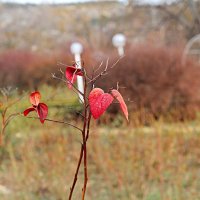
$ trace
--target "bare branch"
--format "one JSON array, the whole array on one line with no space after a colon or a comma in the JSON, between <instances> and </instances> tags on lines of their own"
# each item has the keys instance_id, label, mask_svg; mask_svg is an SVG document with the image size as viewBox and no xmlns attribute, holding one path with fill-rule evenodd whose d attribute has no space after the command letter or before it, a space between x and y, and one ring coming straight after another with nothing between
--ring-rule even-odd
<instances>
[{"instance_id":1,"label":"bare branch","mask_svg":"<svg viewBox=\"0 0 200 200\"><path fill-rule=\"evenodd\" d=\"M46 118L45 121L53 122L63 124L69 125L69 126L73 127L81 132L82 132L82 129L81 129L75 125L68 123L69 122L55 120ZM30 117L26 116L26 118L37 119L41 119L38 117Z\"/></svg>"},{"instance_id":2,"label":"bare branch","mask_svg":"<svg viewBox=\"0 0 200 200\"><path fill-rule=\"evenodd\" d=\"M72 84L73 89L77 92L83 96L83 93L79 90L78 89L73 83L71 83L72 82L68 80L66 81L65 79L58 77L57 77L55 73L52 73L52 78L59 80L65 83L69 83L71 86Z\"/></svg>"},{"instance_id":3,"label":"bare branch","mask_svg":"<svg viewBox=\"0 0 200 200\"><path fill-rule=\"evenodd\" d=\"M95 74L103 65L103 60L98 67L94 72Z\"/></svg>"},{"instance_id":4,"label":"bare branch","mask_svg":"<svg viewBox=\"0 0 200 200\"><path fill-rule=\"evenodd\" d=\"M70 187L70 191L69 198L67 199L71 200L74 189L77 181L78 177L79 170L83 156L83 150L84 152L83 143L81 146L81 149L78 163L74 177L73 183L71 189Z\"/></svg>"},{"instance_id":5,"label":"bare branch","mask_svg":"<svg viewBox=\"0 0 200 200\"><path fill-rule=\"evenodd\" d=\"M117 65L117 63L125 56L121 56L121 58L120 56L118 60L117 58L117 60L109 69L108 66L109 58L107 59L106 64L104 70L90 81L89 80L88 85L89 83L93 83L94 84L97 80L103 76L108 74L109 71Z\"/></svg>"}]
</instances>

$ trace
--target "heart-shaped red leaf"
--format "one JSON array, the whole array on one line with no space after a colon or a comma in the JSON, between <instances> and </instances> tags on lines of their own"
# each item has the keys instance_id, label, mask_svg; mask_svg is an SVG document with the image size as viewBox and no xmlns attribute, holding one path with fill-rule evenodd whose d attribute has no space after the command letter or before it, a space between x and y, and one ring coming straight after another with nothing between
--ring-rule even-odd
<instances>
[{"instance_id":1,"label":"heart-shaped red leaf","mask_svg":"<svg viewBox=\"0 0 200 200\"><path fill-rule=\"evenodd\" d=\"M67 84L69 88L71 88L73 83L76 81L77 77L77 75L82 76L83 76L83 74L80 68L77 68L73 66L68 66L66 69L66 74Z\"/></svg>"},{"instance_id":2,"label":"heart-shaped red leaf","mask_svg":"<svg viewBox=\"0 0 200 200\"><path fill-rule=\"evenodd\" d=\"M30 103L35 106L37 106L39 104L41 97L40 93L37 91L33 92L30 94Z\"/></svg>"},{"instance_id":3,"label":"heart-shaped red leaf","mask_svg":"<svg viewBox=\"0 0 200 200\"><path fill-rule=\"evenodd\" d=\"M95 88L90 92L89 97L89 102L91 113L94 118L95 119L99 118L106 110L112 102L114 98L109 94L104 92L102 89L98 88Z\"/></svg>"},{"instance_id":4,"label":"heart-shaped red leaf","mask_svg":"<svg viewBox=\"0 0 200 200\"><path fill-rule=\"evenodd\" d=\"M123 98L119 92L119 91L114 89L111 91L111 95L112 94L114 98L116 98L119 103L120 103L120 107L125 116L128 122L128 110Z\"/></svg>"},{"instance_id":5,"label":"heart-shaped red leaf","mask_svg":"<svg viewBox=\"0 0 200 200\"><path fill-rule=\"evenodd\" d=\"M37 112L40 119L41 123L45 123L44 122L48 114L48 106L47 105L43 103L39 103L38 107L37 108Z\"/></svg>"}]
</instances>

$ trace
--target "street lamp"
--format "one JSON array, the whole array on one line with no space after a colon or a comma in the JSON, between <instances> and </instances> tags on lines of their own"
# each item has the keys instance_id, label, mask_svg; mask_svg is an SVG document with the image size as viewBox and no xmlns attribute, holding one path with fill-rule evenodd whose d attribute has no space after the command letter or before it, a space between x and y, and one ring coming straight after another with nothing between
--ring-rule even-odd
<instances>
[{"instance_id":1,"label":"street lamp","mask_svg":"<svg viewBox=\"0 0 200 200\"><path fill-rule=\"evenodd\" d=\"M75 42L71 44L70 49L71 53L75 56L74 57L76 64L77 68L80 68L81 70L81 53L83 52L83 48L82 44L78 43L79 42ZM82 76L77 76L77 80L78 90L83 93L84 93L83 78ZM83 96L81 94L77 94L79 95L80 102L84 102Z\"/></svg>"},{"instance_id":2,"label":"street lamp","mask_svg":"<svg viewBox=\"0 0 200 200\"><path fill-rule=\"evenodd\" d=\"M126 42L126 38L123 34L119 33L119 34L114 35L112 39L112 41L113 45L117 48L119 56L123 56L124 54L124 47Z\"/></svg>"}]
</instances>

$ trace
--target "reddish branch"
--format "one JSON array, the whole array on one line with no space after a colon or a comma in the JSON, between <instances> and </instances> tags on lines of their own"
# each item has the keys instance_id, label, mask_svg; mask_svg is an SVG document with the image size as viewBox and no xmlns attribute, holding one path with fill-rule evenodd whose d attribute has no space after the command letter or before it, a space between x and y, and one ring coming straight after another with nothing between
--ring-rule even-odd
<instances>
[{"instance_id":1,"label":"reddish branch","mask_svg":"<svg viewBox=\"0 0 200 200\"><path fill-rule=\"evenodd\" d=\"M20 113L16 113L9 115L6 119L6 113L8 109L8 107L6 107L4 111L3 111L1 115L2 117L2 123L0 135L0 147L3 143L3 137L5 133L5 130L11 120L15 117L19 115L20 115Z\"/></svg>"},{"instance_id":2,"label":"reddish branch","mask_svg":"<svg viewBox=\"0 0 200 200\"><path fill-rule=\"evenodd\" d=\"M71 200L74 189L77 181L79 170L82 160L83 154L83 150L84 148L82 143L80 154L78 163L76 171L74 177L73 183L71 188L70 189L69 200Z\"/></svg>"},{"instance_id":3,"label":"reddish branch","mask_svg":"<svg viewBox=\"0 0 200 200\"><path fill-rule=\"evenodd\" d=\"M91 114L87 101L88 100L87 96L87 92L88 84L86 78L86 73L84 73L84 122L82 132L82 145L79 160L77 166L76 171L72 185L72 186L70 189L69 200L71 200L74 189L77 181L77 177L80 167L80 165L82 161L83 158L84 160L83 159L84 168L84 182L82 190L82 200L86 199L85 198L86 191L88 179L87 166L87 141L89 137L90 124L91 118Z\"/></svg>"},{"instance_id":4,"label":"reddish branch","mask_svg":"<svg viewBox=\"0 0 200 200\"><path fill-rule=\"evenodd\" d=\"M108 63L109 59L107 59L105 67L103 71L97 75L89 80L88 84L92 83L93 84L99 79L103 76L108 74L109 71L117 65L117 63L125 56L123 56L119 57L119 58L112 66L108 68ZM100 65L101 68L102 64L102 62ZM94 76L94 74L92 75Z\"/></svg>"},{"instance_id":5,"label":"reddish branch","mask_svg":"<svg viewBox=\"0 0 200 200\"><path fill-rule=\"evenodd\" d=\"M84 200L85 196L86 189L87 185L88 178L87 173L87 153L86 134L87 128L90 128L88 127L87 126L88 122L87 118L88 120L87 113L88 113L87 110L88 107L87 104L86 94L87 90L87 85L86 76L84 76L84 114L85 118L84 123L82 135L83 140L84 154L84 185L82 191L82 200Z\"/></svg>"},{"instance_id":6,"label":"reddish branch","mask_svg":"<svg viewBox=\"0 0 200 200\"><path fill-rule=\"evenodd\" d=\"M84 144L82 144L79 158L76 170L74 177L73 184L72 182L72 187L70 189L69 200L71 200L74 189L77 181L77 177L79 172L80 165L82 161L83 157L84 154L82 153L86 153L85 156L87 153L87 147L85 152ZM87 128L85 140L85 146L86 146L88 138L89 138L89 130L91 118L91 114L89 111L89 117L87 118L83 118L86 119L87 123ZM85 180L89 179L88 178L87 176L87 172L83 174L85 175L83 176L87 177L87 179L84 179L84 185L82 192L82 198L84 198L86 190L87 182ZM87 165L87 161L86 159L85 165L86 167ZM87 166L86 168L83 168L87 170Z\"/></svg>"},{"instance_id":7,"label":"reddish branch","mask_svg":"<svg viewBox=\"0 0 200 200\"><path fill-rule=\"evenodd\" d=\"M56 123L65 124L70 126L80 131L81 133L82 131L82 129L81 129L75 125L69 123L64 121L55 120L46 118L45 121L53 122ZM37 119L41 119L38 117L30 117L26 116L26 118Z\"/></svg>"},{"instance_id":8,"label":"reddish branch","mask_svg":"<svg viewBox=\"0 0 200 200\"><path fill-rule=\"evenodd\" d=\"M82 161L83 155L85 149L84 148L84 144L82 144L79 158L76 170L74 177L73 183L71 188L70 189L69 200L71 200L74 189L78 178L79 169ZM89 130L91 118L91 112L89 112L89 116L87 120L87 118L85 118L87 121L87 126L86 137L85 146L89 137ZM84 194L82 190L82 197L84 198L86 190L86 188L87 184L84 184ZM86 155L87 153L87 147L86 149ZM86 175L87 179L89 178ZM88 162L84 163L87 164L87 163ZM86 169L87 171L87 168Z\"/></svg>"}]
</instances>

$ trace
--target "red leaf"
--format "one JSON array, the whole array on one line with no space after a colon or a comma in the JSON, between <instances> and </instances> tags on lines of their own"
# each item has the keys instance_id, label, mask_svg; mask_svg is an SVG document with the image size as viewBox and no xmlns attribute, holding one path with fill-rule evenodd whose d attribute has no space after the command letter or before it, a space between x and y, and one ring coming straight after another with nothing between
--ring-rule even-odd
<instances>
[{"instance_id":1,"label":"red leaf","mask_svg":"<svg viewBox=\"0 0 200 200\"><path fill-rule=\"evenodd\" d=\"M82 76L83 76L83 74L80 68L77 68L73 66L68 66L66 69L66 76L68 87L70 88L72 87L71 83L72 84L76 81L77 75Z\"/></svg>"},{"instance_id":2,"label":"red leaf","mask_svg":"<svg viewBox=\"0 0 200 200\"><path fill-rule=\"evenodd\" d=\"M27 116L30 112L35 111L35 108L31 107L27 109L23 112L24 116Z\"/></svg>"},{"instance_id":3,"label":"red leaf","mask_svg":"<svg viewBox=\"0 0 200 200\"><path fill-rule=\"evenodd\" d=\"M128 122L128 110L123 98L119 92L118 90L113 89L111 92L111 93L113 96L113 97L117 99L120 104L120 107Z\"/></svg>"},{"instance_id":4,"label":"red leaf","mask_svg":"<svg viewBox=\"0 0 200 200\"><path fill-rule=\"evenodd\" d=\"M95 88L90 92L89 97L89 103L92 116L96 119L100 117L106 110L112 102L114 98L109 94L104 92L102 89L98 88Z\"/></svg>"},{"instance_id":5,"label":"red leaf","mask_svg":"<svg viewBox=\"0 0 200 200\"><path fill-rule=\"evenodd\" d=\"M37 112L40 119L41 123L45 123L44 122L48 114L48 106L47 105L43 103L39 103L37 108Z\"/></svg>"},{"instance_id":6,"label":"red leaf","mask_svg":"<svg viewBox=\"0 0 200 200\"><path fill-rule=\"evenodd\" d=\"M40 93L37 91L36 92L32 92L30 95L30 101L32 105L37 106L39 104L41 97Z\"/></svg>"}]
</instances>

